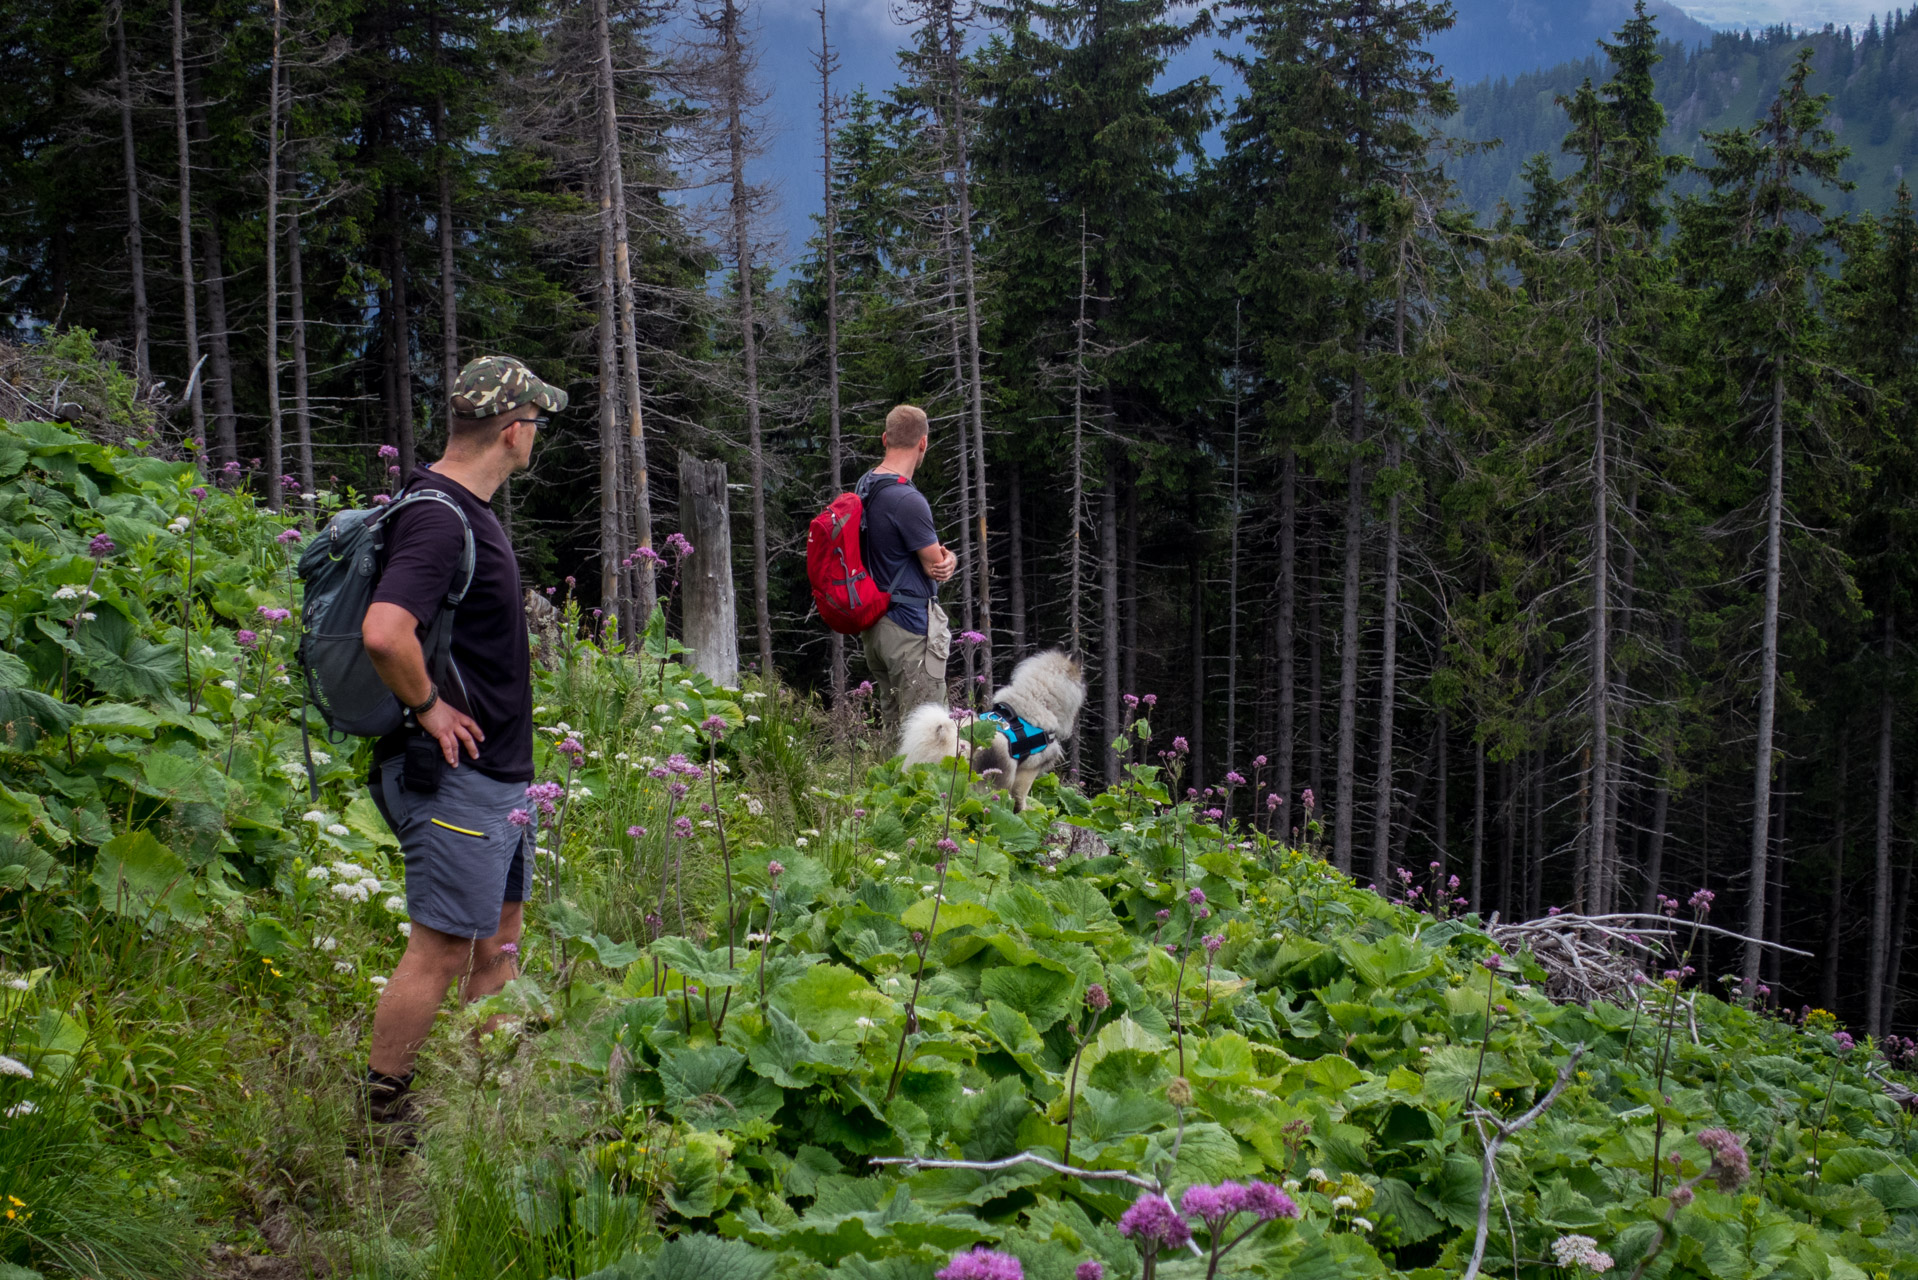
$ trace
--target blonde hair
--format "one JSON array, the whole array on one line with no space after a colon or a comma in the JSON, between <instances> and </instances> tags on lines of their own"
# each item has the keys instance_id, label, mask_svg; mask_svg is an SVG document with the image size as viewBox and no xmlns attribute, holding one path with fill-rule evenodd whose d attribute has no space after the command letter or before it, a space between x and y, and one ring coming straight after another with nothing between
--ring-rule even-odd
<instances>
[{"instance_id":1,"label":"blonde hair","mask_svg":"<svg viewBox=\"0 0 1918 1280\"><path fill-rule=\"evenodd\" d=\"M892 409L887 415L882 441L886 449L900 449L914 447L928 434L928 419L926 413L916 406L903 404Z\"/></svg>"}]
</instances>

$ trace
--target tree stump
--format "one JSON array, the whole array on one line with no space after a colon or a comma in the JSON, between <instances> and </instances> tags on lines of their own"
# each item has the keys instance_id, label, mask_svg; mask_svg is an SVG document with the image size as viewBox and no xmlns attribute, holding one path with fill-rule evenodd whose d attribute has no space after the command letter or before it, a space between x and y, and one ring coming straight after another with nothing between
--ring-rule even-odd
<instances>
[{"instance_id":1,"label":"tree stump","mask_svg":"<svg viewBox=\"0 0 1918 1280\"><path fill-rule=\"evenodd\" d=\"M725 463L682 457L679 470L681 527L695 551L681 566L685 645L693 651L691 666L721 685L734 684L738 675L738 638L732 565L728 494Z\"/></svg>"}]
</instances>

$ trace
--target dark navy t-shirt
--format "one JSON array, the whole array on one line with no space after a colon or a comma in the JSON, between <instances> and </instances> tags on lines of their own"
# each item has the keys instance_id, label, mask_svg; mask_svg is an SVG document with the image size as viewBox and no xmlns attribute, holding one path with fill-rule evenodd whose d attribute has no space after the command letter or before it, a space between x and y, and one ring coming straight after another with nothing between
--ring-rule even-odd
<instances>
[{"instance_id":1,"label":"dark navy t-shirt","mask_svg":"<svg viewBox=\"0 0 1918 1280\"><path fill-rule=\"evenodd\" d=\"M424 468L415 472L407 491L432 487L452 497L464 512L475 540L475 569L471 586L453 616L450 652L458 679L439 685L443 698L476 720L485 736L476 765L480 772L504 782L532 782L534 774L529 642L516 557L491 507L458 483ZM386 527L386 560L373 600L405 607L417 620L422 638L452 587L465 542L459 518L438 501L416 502L393 516ZM379 754L390 754L396 747L383 742ZM470 763L462 747L461 767Z\"/></svg>"},{"instance_id":2,"label":"dark navy t-shirt","mask_svg":"<svg viewBox=\"0 0 1918 1280\"><path fill-rule=\"evenodd\" d=\"M937 587L925 572L917 551L939 542L928 501L907 479L888 473L875 473L865 497L866 521L865 561L878 586L910 593L910 598L895 594L886 616L902 629L914 634L927 634L929 623L926 601L937 598Z\"/></svg>"}]
</instances>

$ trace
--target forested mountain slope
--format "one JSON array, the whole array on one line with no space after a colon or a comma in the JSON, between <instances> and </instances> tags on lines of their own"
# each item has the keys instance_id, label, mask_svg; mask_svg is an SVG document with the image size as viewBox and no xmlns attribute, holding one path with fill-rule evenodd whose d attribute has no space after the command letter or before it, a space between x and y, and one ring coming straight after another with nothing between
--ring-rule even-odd
<instances>
[{"instance_id":1,"label":"forested mountain slope","mask_svg":"<svg viewBox=\"0 0 1918 1280\"><path fill-rule=\"evenodd\" d=\"M1667 19L1659 19L1664 59L1654 73L1657 99L1666 109L1665 149L1699 161L1707 157L1700 135L1708 131L1748 125L1759 117L1802 48L1814 49L1812 92L1832 95L1830 125L1851 154L1842 172L1857 188L1824 197L1832 213L1890 209L1894 191L1918 156L1918 10L1892 12L1882 25L1876 18L1862 32L1846 29L1794 34L1782 28L1719 35L1703 48L1688 48ZM1559 154L1568 127L1557 99L1573 94L1585 79L1601 85L1610 73L1603 51L1590 44L1585 56L1533 73L1472 83L1463 61L1446 64L1461 84L1458 112L1444 123L1447 134L1473 141L1499 140L1499 147L1455 160L1448 168L1466 204L1488 214L1502 199L1517 207L1522 201L1521 168L1537 152L1549 155L1561 176L1575 167L1575 159ZM1680 179L1679 190L1696 189Z\"/></svg>"},{"instance_id":2,"label":"forested mountain slope","mask_svg":"<svg viewBox=\"0 0 1918 1280\"><path fill-rule=\"evenodd\" d=\"M1433 36L1427 46L1445 69L1460 85L1475 84L1483 80L1522 75L1587 57L1600 39L1609 40L1633 13L1633 0L1454 0L1455 22L1451 29ZM1714 32L1666 0L1655 0L1647 6L1666 38L1688 48L1712 42Z\"/></svg>"}]
</instances>

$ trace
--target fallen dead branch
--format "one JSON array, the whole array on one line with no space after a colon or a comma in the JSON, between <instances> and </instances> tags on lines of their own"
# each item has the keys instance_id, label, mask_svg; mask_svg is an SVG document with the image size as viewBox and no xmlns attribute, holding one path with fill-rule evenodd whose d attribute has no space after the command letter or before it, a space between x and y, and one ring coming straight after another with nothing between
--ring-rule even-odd
<instances>
[{"instance_id":1,"label":"fallen dead branch","mask_svg":"<svg viewBox=\"0 0 1918 1280\"><path fill-rule=\"evenodd\" d=\"M1578 1064L1587 1048L1581 1043L1574 1047L1549 1091L1524 1113L1508 1121L1501 1120L1492 1113L1474 1106L1468 1111L1478 1128L1484 1145L1481 1186L1474 1248L1469 1265L1460 1280L1476 1280L1482 1264L1489 1230L1491 1197L1496 1178L1496 1161L1499 1151L1514 1135L1533 1124L1552 1106L1574 1077ZM1489 1139L1485 1137L1485 1126L1489 1122L1493 1132Z\"/></svg>"}]
</instances>

